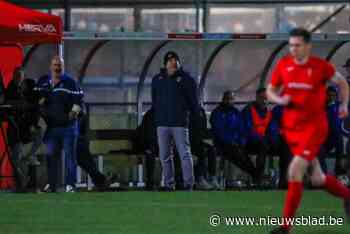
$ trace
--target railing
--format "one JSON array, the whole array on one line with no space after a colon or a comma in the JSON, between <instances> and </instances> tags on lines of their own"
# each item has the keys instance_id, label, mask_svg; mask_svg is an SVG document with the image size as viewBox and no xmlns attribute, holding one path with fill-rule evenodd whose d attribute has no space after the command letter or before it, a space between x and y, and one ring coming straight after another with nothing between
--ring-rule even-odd
<instances>
[{"instance_id":1,"label":"railing","mask_svg":"<svg viewBox=\"0 0 350 234\"><path fill-rule=\"evenodd\" d=\"M128 107L137 107L137 103L135 102L115 102L111 103L87 103L87 113L89 126L88 127L88 131L89 129L88 135L90 140L130 140L131 136L135 133L135 129L126 128L120 129L92 129L90 128L90 124L91 108L101 106L107 106L113 107L111 106ZM212 106L216 106L221 102L205 102L203 103L204 107ZM240 106L242 106L247 104L250 102L236 102L235 105ZM150 102L143 102L144 106L150 106L153 104ZM130 113L125 113L128 114L135 114L135 118L137 117L136 112L137 111Z\"/></svg>"}]
</instances>

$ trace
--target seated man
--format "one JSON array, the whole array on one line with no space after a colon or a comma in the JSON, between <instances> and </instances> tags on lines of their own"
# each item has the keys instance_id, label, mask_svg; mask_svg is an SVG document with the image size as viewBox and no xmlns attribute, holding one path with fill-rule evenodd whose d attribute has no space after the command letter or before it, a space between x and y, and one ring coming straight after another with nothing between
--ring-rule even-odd
<instances>
[{"instance_id":1,"label":"seated man","mask_svg":"<svg viewBox=\"0 0 350 234\"><path fill-rule=\"evenodd\" d=\"M256 91L256 100L248 105L242 110L242 114L244 121L244 130L246 137L246 150L248 154L257 154L256 162L256 166L258 173L260 180L264 173L266 158L266 156L269 150L269 141L268 132L269 126L272 120L272 112L268 109L267 105L266 92L265 88L261 88Z\"/></svg>"},{"instance_id":2,"label":"seated man","mask_svg":"<svg viewBox=\"0 0 350 234\"><path fill-rule=\"evenodd\" d=\"M287 173L289 164L292 158L292 155L290 151L288 146L285 141L280 130L281 121L283 109L284 107L276 105L272 110L273 117L270 126L268 130L269 139L271 143L270 151L273 155L277 155L279 158L279 168L278 187L280 189L287 189L288 185L287 178Z\"/></svg>"},{"instance_id":3,"label":"seated man","mask_svg":"<svg viewBox=\"0 0 350 234\"><path fill-rule=\"evenodd\" d=\"M207 119L206 114L204 108L200 107L200 114L195 117L191 116L189 128L190 141L192 153L194 155L198 158L197 164L194 169L195 175L197 181L196 188L204 190L219 189L220 187L217 180L216 173L216 155L215 148L209 144L204 141L207 131ZM209 182L205 179L208 173ZM206 158L208 161L208 167L206 164Z\"/></svg>"},{"instance_id":4,"label":"seated man","mask_svg":"<svg viewBox=\"0 0 350 234\"><path fill-rule=\"evenodd\" d=\"M131 138L132 145L132 149L126 152L130 154L145 154L145 165L146 169L145 173L146 185L145 190L150 191L155 190L157 186L155 182L155 167L156 159L159 153L159 149L157 139L157 134L154 117L155 115L154 110L155 112L153 105L144 115L140 125L136 128L135 135ZM182 183L181 165L175 156L174 159L175 167L180 170L177 170L175 175L176 185L177 186L181 187ZM173 154L177 153L173 146L172 148Z\"/></svg>"},{"instance_id":5,"label":"seated man","mask_svg":"<svg viewBox=\"0 0 350 234\"><path fill-rule=\"evenodd\" d=\"M207 128L207 122L204 109L202 109L201 112L200 119L196 121L192 118L191 119L189 128L191 149L193 154L195 154L198 158L197 171L199 187L207 189L216 188L217 183L215 184L216 180L215 176L216 172L215 155L213 147L205 143L203 140L204 135ZM137 127L135 136L132 140L133 144L133 152L145 153L146 173L146 190L154 190L154 181L155 159L158 155L158 148L156 130L154 122L154 108L152 107L147 111L143 117L141 124ZM212 184L209 184L206 180L204 183L204 178L207 169L205 163L205 158L208 157L209 174ZM177 185L181 188L182 180L181 170L178 170L175 176ZM180 162L175 160L178 158L174 157L176 167L180 168ZM176 150L174 149L174 154L177 154Z\"/></svg>"},{"instance_id":6,"label":"seated man","mask_svg":"<svg viewBox=\"0 0 350 234\"><path fill-rule=\"evenodd\" d=\"M154 119L154 109L152 106L144 115L141 124L137 127L135 135L132 140L132 151L138 153L142 153L145 155L146 173L146 190L153 191L155 186L154 182L155 160L158 155L158 151L157 136L155 124Z\"/></svg>"},{"instance_id":7,"label":"seated man","mask_svg":"<svg viewBox=\"0 0 350 234\"><path fill-rule=\"evenodd\" d=\"M89 147L88 128L88 117L84 114L79 117L79 134L77 142L77 164L90 176L92 181L96 187L100 191L108 191L109 189L110 182L103 173L100 172L94 160L94 158L90 151Z\"/></svg>"},{"instance_id":8,"label":"seated man","mask_svg":"<svg viewBox=\"0 0 350 234\"><path fill-rule=\"evenodd\" d=\"M338 100L337 91L335 87L329 86L327 90L327 113L329 129L327 139L325 143L321 149L320 163L323 170L327 172L326 158L330 153L334 152L336 156L336 160L334 172L335 175L341 175L346 173L342 167L342 161L344 153L344 143L341 128L342 121L339 117L338 112L339 114L339 107L340 103Z\"/></svg>"},{"instance_id":9,"label":"seated man","mask_svg":"<svg viewBox=\"0 0 350 234\"><path fill-rule=\"evenodd\" d=\"M36 152L42 143L42 131L38 124L40 116L40 112L38 102L38 96L34 89L35 87L35 81L31 79L25 79L23 70L21 68L17 68L14 73L14 77L5 92L5 103L13 106L11 113L8 113L9 126L8 137L12 155L11 158L14 166L17 179L17 189L22 190L26 185L26 176L25 178L26 165L22 163L26 160L32 165L38 165L39 163L36 156ZM23 148L23 144L33 143L28 154L24 155Z\"/></svg>"},{"instance_id":10,"label":"seated man","mask_svg":"<svg viewBox=\"0 0 350 234\"><path fill-rule=\"evenodd\" d=\"M259 174L250 158L244 153L244 146L245 144L243 120L240 112L234 105L234 93L231 91L226 91L223 95L222 101L219 106L215 108L211 115L210 120L214 142L217 149L222 153L225 158L247 173L253 178L253 183L257 182Z\"/></svg>"}]
</instances>

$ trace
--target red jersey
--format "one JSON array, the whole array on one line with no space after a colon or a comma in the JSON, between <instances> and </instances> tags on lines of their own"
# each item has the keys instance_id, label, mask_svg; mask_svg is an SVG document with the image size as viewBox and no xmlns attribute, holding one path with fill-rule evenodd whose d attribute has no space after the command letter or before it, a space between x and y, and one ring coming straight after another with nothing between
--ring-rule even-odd
<instances>
[{"instance_id":1,"label":"red jersey","mask_svg":"<svg viewBox=\"0 0 350 234\"><path fill-rule=\"evenodd\" d=\"M273 87L283 86L283 91L282 95L286 94L291 96L291 105L285 108L283 113L282 124L284 128L295 128L302 125L319 120L326 120L326 82L334 76L335 72L334 66L321 58L314 57L310 57L307 63L300 65L295 63L293 56L286 56L279 61L272 74L272 77L270 83Z\"/></svg>"},{"instance_id":2,"label":"red jersey","mask_svg":"<svg viewBox=\"0 0 350 234\"><path fill-rule=\"evenodd\" d=\"M318 155L320 147L324 142L327 136L328 130L328 125L326 113L326 82L332 78L335 73L335 69L331 64L326 61L316 57L310 57L307 63L302 65L296 64L293 57L287 56L280 60L272 74L272 78L270 84L275 87L282 86L283 90L282 95L286 94L291 96L291 102L287 107L283 108L282 123L281 130L284 137L292 152L295 156L299 156L311 162Z\"/></svg>"}]
</instances>

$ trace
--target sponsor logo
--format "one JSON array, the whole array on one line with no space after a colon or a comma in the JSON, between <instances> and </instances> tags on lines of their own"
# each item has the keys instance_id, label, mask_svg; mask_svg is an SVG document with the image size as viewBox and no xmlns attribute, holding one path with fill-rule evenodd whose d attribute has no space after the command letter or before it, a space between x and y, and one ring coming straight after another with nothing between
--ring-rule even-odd
<instances>
[{"instance_id":1,"label":"sponsor logo","mask_svg":"<svg viewBox=\"0 0 350 234\"><path fill-rule=\"evenodd\" d=\"M180 82L182 79L182 77L177 77L176 80L178 82Z\"/></svg>"},{"instance_id":2,"label":"sponsor logo","mask_svg":"<svg viewBox=\"0 0 350 234\"><path fill-rule=\"evenodd\" d=\"M309 77L311 77L313 72L312 69L313 68L309 68L307 71L308 78Z\"/></svg>"},{"instance_id":3,"label":"sponsor logo","mask_svg":"<svg viewBox=\"0 0 350 234\"><path fill-rule=\"evenodd\" d=\"M290 82L289 84L288 82L288 88L295 89L307 90L311 90L313 89L313 85L312 85L305 83L294 82Z\"/></svg>"},{"instance_id":4,"label":"sponsor logo","mask_svg":"<svg viewBox=\"0 0 350 234\"><path fill-rule=\"evenodd\" d=\"M290 72L294 70L294 68L295 67L291 66L286 68L287 72Z\"/></svg>"},{"instance_id":5,"label":"sponsor logo","mask_svg":"<svg viewBox=\"0 0 350 234\"><path fill-rule=\"evenodd\" d=\"M48 33L56 33L57 31L54 25L52 24L18 24L18 30L21 32L31 32Z\"/></svg>"}]
</instances>

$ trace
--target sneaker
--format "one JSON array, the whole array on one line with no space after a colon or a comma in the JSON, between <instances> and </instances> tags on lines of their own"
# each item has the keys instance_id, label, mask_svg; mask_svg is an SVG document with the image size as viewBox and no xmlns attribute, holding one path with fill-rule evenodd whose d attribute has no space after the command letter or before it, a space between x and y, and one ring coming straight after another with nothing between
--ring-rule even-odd
<instances>
[{"instance_id":1,"label":"sneaker","mask_svg":"<svg viewBox=\"0 0 350 234\"><path fill-rule=\"evenodd\" d=\"M275 229L270 232L270 234L287 234L290 232L288 230L282 227L279 227Z\"/></svg>"},{"instance_id":2,"label":"sneaker","mask_svg":"<svg viewBox=\"0 0 350 234\"><path fill-rule=\"evenodd\" d=\"M75 187L74 187L70 185L66 185L66 187L65 192L68 193L74 193L75 191Z\"/></svg>"},{"instance_id":3,"label":"sneaker","mask_svg":"<svg viewBox=\"0 0 350 234\"><path fill-rule=\"evenodd\" d=\"M52 189L50 185L48 184L46 184L42 190L42 192L47 193L56 193L57 192L56 189Z\"/></svg>"},{"instance_id":4,"label":"sneaker","mask_svg":"<svg viewBox=\"0 0 350 234\"><path fill-rule=\"evenodd\" d=\"M215 188L210 184L209 184L204 178L200 180L196 185L196 189L201 190L212 190Z\"/></svg>"},{"instance_id":5,"label":"sneaker","mask_svg":"<svg viewBox=\"0 0 350 234\"><path fill-rule=\"evenodd\" d=\"M217 179L214 179L210 182L212 183L210 183L214 190L221 190L221 187L218 182Z\"/></svg>"},{"instance_id":6,"label":"sneaker","mask_svg":"<svg viewBox=\"0 0 350 234\"><path fill-rule=\"evenodd\" d=\"M45 192L49 190L50 189L50 185L48 184L46 184L43 189L43 192Z\"/></svg>"}]
</instances>

